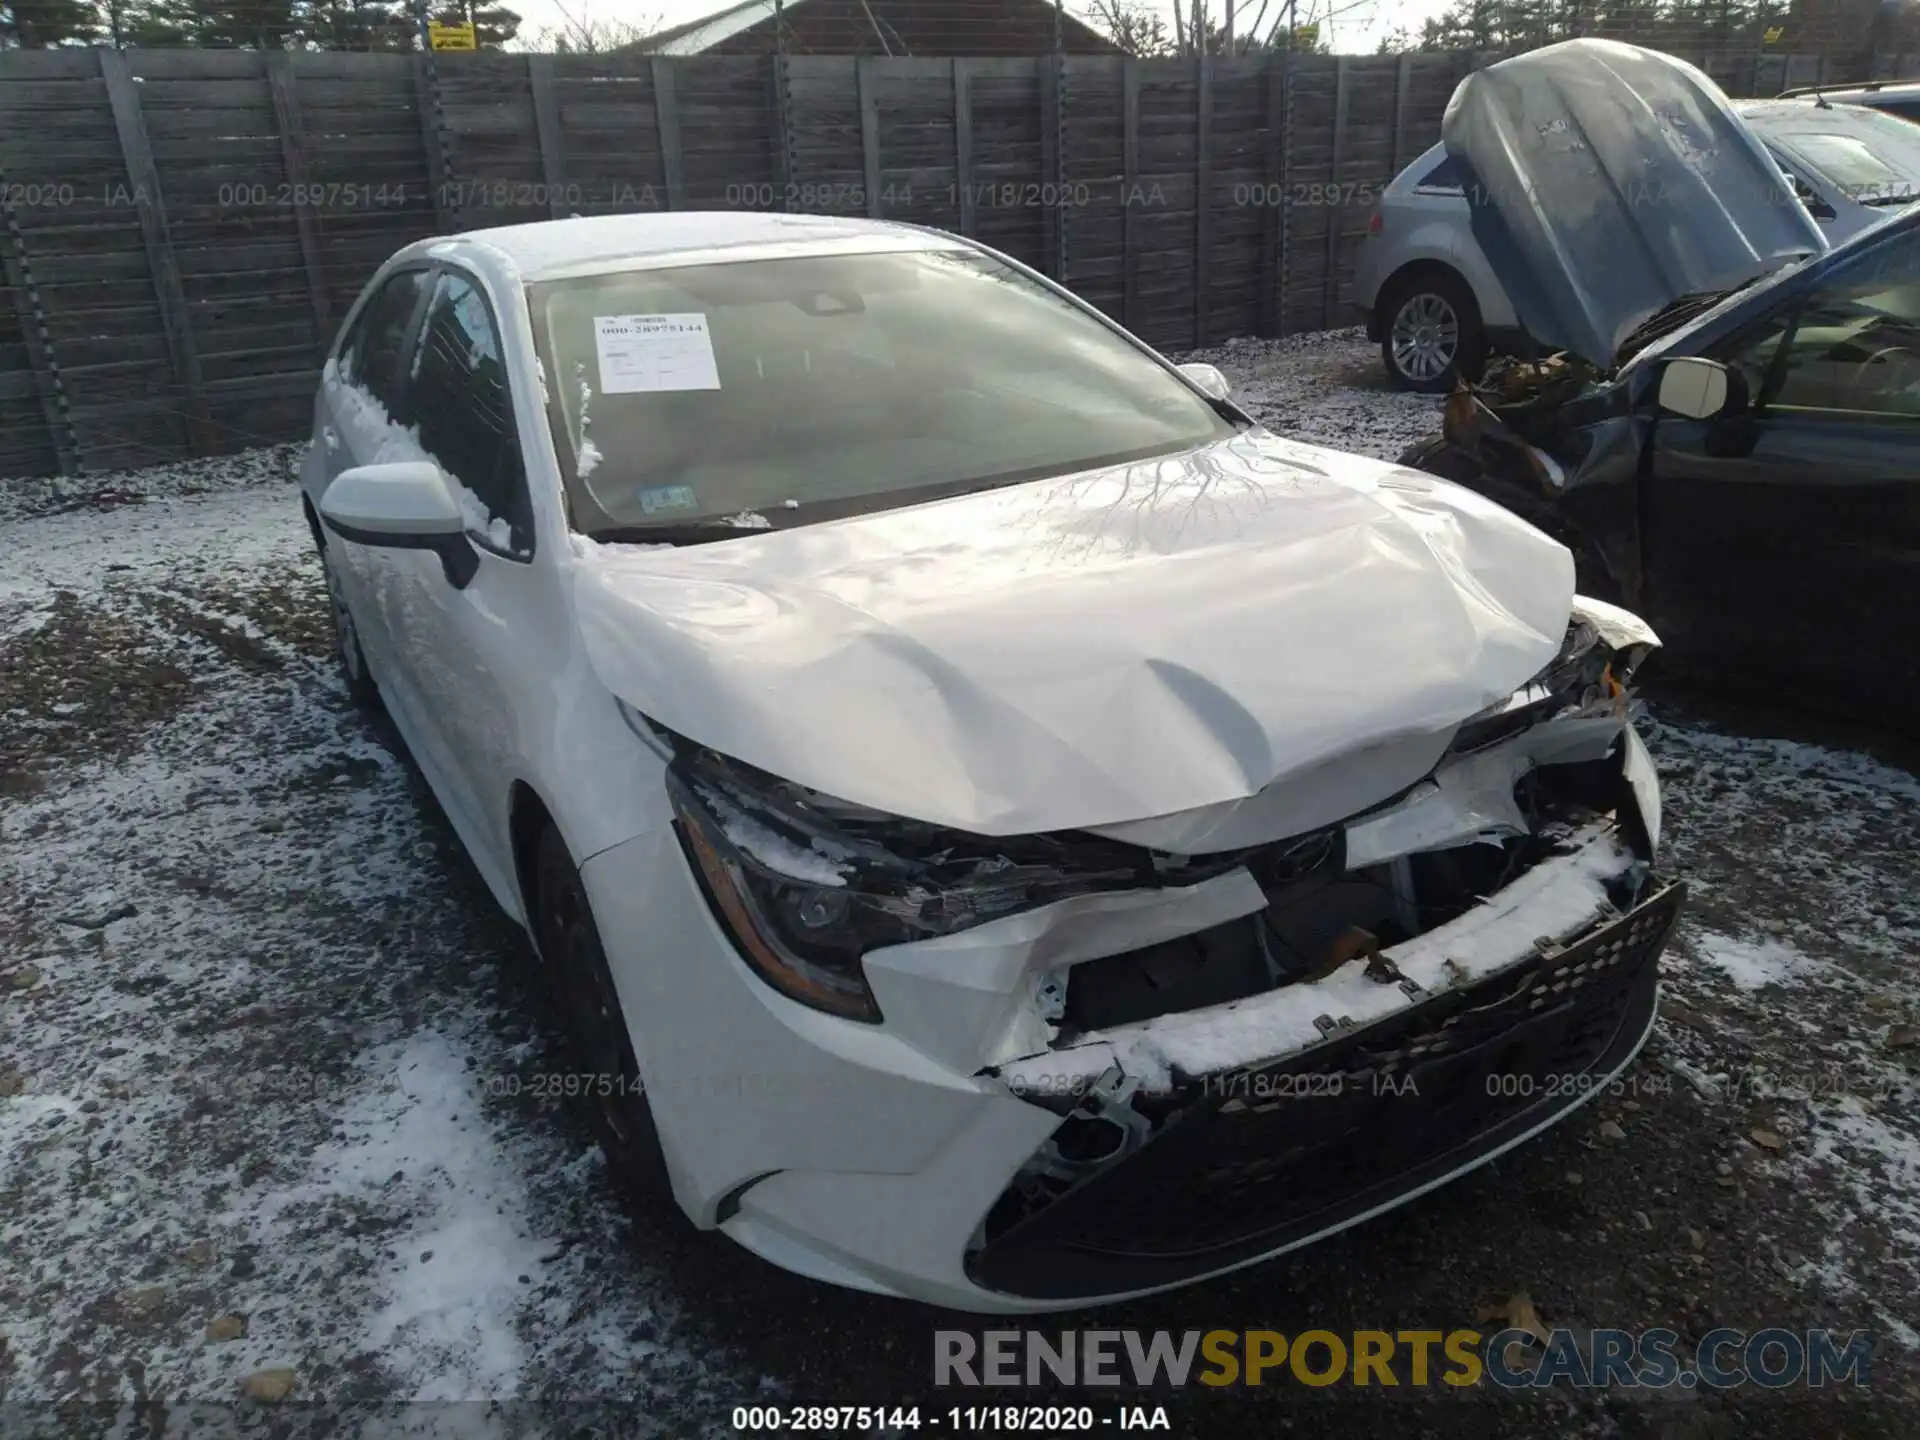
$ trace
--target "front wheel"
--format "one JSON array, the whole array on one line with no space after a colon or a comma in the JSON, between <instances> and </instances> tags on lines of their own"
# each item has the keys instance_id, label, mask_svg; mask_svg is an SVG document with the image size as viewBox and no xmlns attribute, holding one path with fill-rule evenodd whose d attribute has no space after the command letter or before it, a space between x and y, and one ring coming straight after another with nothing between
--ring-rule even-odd
<instances>
[{"instance_id":1,"label":"front wheel","mask_svg":"<svg viewBox=\"0 0 1920 1440\"><path fill-rule=\"evenodd\" d=\"M1469 288L1453 274L1430 270L1398 282L1391 293L1381 346L1384 365L1398 386L1423 394L1451 393L1460 379L1478 381L1486 363L1487 345L1478 306Z\"/></svg>"},{"instance_id":2,"label":"front wheel","mask_svg":"<svg viewBox=\"0 0 1920 1440\"><path fill-rule=\"evenodd\" d=\"M558 830L549 826L539 838L536 865L536 945L554 985L562 1021L573 1045L567 1090L585 1104L610 1168L633 1189L650 1193L666 1189L665 1167L637 1059L582 879Z\"/></svg>"},{"instance_id":3,"label":"front wheel","mask_svg":"<svg viewBox=\"0 0 1920 1440\"><path fill-rule=\"evenodd\" d=\"M372 678L357 633L357 628L338 577L323 548L319 553L344 681L349 697L357 707L371 711L381 709L379 690Z\"/></svg>"}]
</instances>

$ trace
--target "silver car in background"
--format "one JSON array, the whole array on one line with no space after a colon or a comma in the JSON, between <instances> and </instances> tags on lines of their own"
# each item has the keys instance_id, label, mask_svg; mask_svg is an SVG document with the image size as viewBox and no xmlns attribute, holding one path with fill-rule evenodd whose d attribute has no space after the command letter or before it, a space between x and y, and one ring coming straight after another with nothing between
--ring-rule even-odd
<instances>
[{"instance_id":1,"label":"silver car in background","mask_svg":"<svg viewBox=\"0 0 1920 1440\"><path fill-rule=\"evenodd\" d=\"M1528 343L1509 298L1474 238L1459 172L1441 144L1434 145L1407 167L1383 191L1356 260L1354 296L1366 318L1368 337L1381 345L1384 364L1397 386L1424 393L1448 393L1461 377L1478 380L1489 352L1523 350ZM1920 128L1886 112L1809 97L1738 101L1732 107L1762 140L1831 244L1837 244L1920 198Z\"/></svg>"}]
</instances>

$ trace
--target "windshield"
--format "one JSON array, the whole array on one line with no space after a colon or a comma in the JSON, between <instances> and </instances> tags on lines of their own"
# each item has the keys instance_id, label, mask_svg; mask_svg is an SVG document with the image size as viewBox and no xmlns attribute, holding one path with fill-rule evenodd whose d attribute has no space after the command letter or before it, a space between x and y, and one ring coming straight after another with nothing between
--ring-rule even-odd
<instances>
[{"instance_id":1,"label":"windshield","mask_svg":"<svg viewBox=\"0 0 1920 1440\"><path fill-rule=\"evenodd\" d=\"M1899 205L1920 198L1920 126L1876 111L1848 111L1844 128L1770 127L1769 136L1819 174L1844 197L1868 205Z\"/></svg>"},{"instance_id":2,"label":"windshield","mask_svg":"<svg viewBox=\"0 0 1920 1440\"><path fill-rule=\"evenodd\" d=\"M536 283L528 288L536 345L546 380L550 421L576 528L588 534L655 529L685 540L687 527L778 527L895 506L988 486L1178 451L1233 433L1233 426L1177 376L1087 312L990 257L957 250L804 257L629 271Z\"/></svg>"}]
</instances>

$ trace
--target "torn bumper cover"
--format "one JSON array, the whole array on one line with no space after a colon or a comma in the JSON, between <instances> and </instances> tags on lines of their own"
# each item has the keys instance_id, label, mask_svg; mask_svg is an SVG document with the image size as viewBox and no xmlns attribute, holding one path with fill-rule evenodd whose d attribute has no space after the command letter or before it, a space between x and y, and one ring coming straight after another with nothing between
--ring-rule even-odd
<instances>
[{"instance_id":1,"label":"torn bumper cover","mask_svg":"<svg viewBox=\"0 0 1920 1440\"><path fill-rule=\"evenodd\" d=\"M1658 959L1685 897L1680 883L1647 889L1623 911L1614 899L1635 860L1610 828L1517 880L1495 903L1381 955L1371 968L1359 961L1316 985L1274 992L1219 1012L1180 1016L1001 1068L998 1076L1016 1092L1068 1110L1061 1126L990 1211L967 1269L983 1288L1044 1300L1135 1291L1190 1280L1301 1245L1414 1197L1522 1142L1602 1090L1633 1059L1655 1020Z\"/></svg>"},{"instance_id":2,"label":"torn bumper cover","mask_svg":"<svg viewBox=\"0 0 1920 1440\"><path fill-rule=\"evenodd\" d=\"M1625 680L1658 639L1631 614L1577 597L1559 653L1525 685L1441 735L1425 774L1340 822L1256 834L1255 818L1302 814L1293 802L1126 826L1130 839L1084 832L993 838L878 813L681 744L668 776L680 843L704 902L680 924L649 931L649 973L724 1020L724 1053L673 1030L646 1036L655 1113L687 1211L789 1268L850 1284L991 1311L1059 1308L1174 1286L1294 1247L1406 1200L1518 1143L1591 1096L1632 1059L1653 1021L1657 960L1683 896L1653 873L1661 823L1654 767L1629 721ZM715 1102L689 1076L740 1065L769 1077L750 1112ZM1234 834L1246 844L1196 855L1152 845L1151 834ZM697 963L715 920L725 923L739 967ZM810 1008L770 1005L766 986Z\"/></svg>"}]
</instances>

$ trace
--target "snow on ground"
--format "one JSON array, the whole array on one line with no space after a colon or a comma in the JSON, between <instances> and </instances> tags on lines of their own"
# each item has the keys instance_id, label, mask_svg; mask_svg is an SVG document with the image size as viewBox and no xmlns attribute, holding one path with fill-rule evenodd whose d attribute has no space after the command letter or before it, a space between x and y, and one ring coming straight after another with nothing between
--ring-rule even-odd
<instances>
[{"instance_id":1,"label":"snow on ground","mask_svg":"<svg viewBox=\"0 0 1920 1440\"><path fill-rule=\"evenodd\" d=\"M1890 1346L1920 1351L1920 1136L1920 777L1870 755L1779 736L1729 734L1716 727L1661 724L1649 736L1663 775L1672 824L1667 843L1693 885L1691 912L1668 956L1669 1053L1676 1070L1707 1089L1744 1139L1726 1153L1738 1176L1778 1169L1783 1180L1772 1212L1755 1218L1753 1241L1808 1287L1863 1305ZM1752 1138L1756 1129L1785 1141L1777 1161ZM1803 1248L1818 1249L1819 1258L1790 1258Z\"/></svg>"},{"instance_id":2,"label":"snow on ground","mask_svg":"<svg viewBox=\"0 0 1920 1440\"><path fill-rule=\"evenodd\" d=\"M1814 963L1787 944L1769 937L1747 941L1702 930L1694 938L1694 949L1699 959L1722 972L1737 987L1744 990L1757 990L1767 986L1785 986L1812 969Z\"/></svg>"},{"instance_id":3,"label":"snow on ground","mask_svg":"<svg viewBox=\"0 0 1920 1440\"><path fill-rule=\"evenodd\" d=\"M0 813L0 1064L0 1387L14 1397L228 1397L254 1371L291 1368L303 1394L468 1398L546 1393L558 1368L589 1394L649 1388L664 1373L684 1404L729 1376L723 1345L685 1338L674 1298L645 1281L607 1288L596 1271L633 1232L621 1208L607 1201L598 1153L548 1113L498 1093L545 1054L523 945L461 861L393 742L349 706L334 672L316 562L294 489L285 480L245 490L47 515L7 525L0 574L5 781Z\"/></svg>"},{"instance_id":4,"label":"snow on ground","mask_svg":"<svg viewBox=\"0 0 1920 1440\"><path fill-rule=\"evenodd\" d=\"M614 1188L580 1118L521 1082L564 1066L533 957L487 896L389 732L351 709L338 681L316 563L283 450L113 477L103 505L69 482L0 488L0 753L0 1397L231 1400L249 1375L291 1371L297 1396L346 1401L472 1397L619 1402L622 1434L726 1434L733 1403L928 1400L932 1328L954 1318L798 1281ZM1669 966L1670 1006L1628 1092L1472 1177L1340 1239L1226 1281L1103 1314L1101 1324L1179 1327L1471 1325L1479 1302L1526 1286L1551 1324L1874 1326L1895 1358L1890 1386L1915 1385L1899 1358L1920 1328L1920 1124L1913 1086L1920 1004L1920 781L1863 753L1707 723L1656 696L1652 746L1667 782L1668 863L1695 887ZM1242 402L1283 433L1393 456L1432 425L1434 402L1379 390L1373 349L1351 333L1216 348ZM1370 1396L1279 1387L1249 1399L1179 1398L1181 1434L1272 1434L1277 1406L1364 1406ZM1425 1434L1489 1434L1491 1396L1424 1408ZM1613 1434L1603 1400L1566 1396L1568 1426ZM1901 1434L1857 1408L1847 1433Z\"/></svg>"},{"instance_id":5,"label":"snow on ground","mask_svg":"<svg viewBox=\"0 0 1920 1440\"><path fill-rule=\"evenodd\" d=\"M275 483L288 475L299 446L279 445L216 458L187 460L140 469L71 477L0 477L0 523L65 510L92 511L145 499L201 495L249 489Z\"/></svg>"},{"instance_id":6,"label":"snow on ground","mask_svg":"<svg viewBox=\"0 0 1920 1440\"><path fill-rule=\"evenodd\" d=\"M1358 328L1293 336L1278 340L1242 338L1179 358L1214 363L1231 379L1233 401L1277 432L1291 438L1393 461L1411 444L1434 433L1439 427L1438 399L1392 389L1377 350Z\"/></svg>"}]
</instances>

